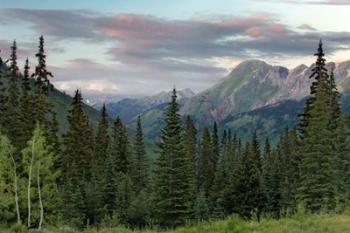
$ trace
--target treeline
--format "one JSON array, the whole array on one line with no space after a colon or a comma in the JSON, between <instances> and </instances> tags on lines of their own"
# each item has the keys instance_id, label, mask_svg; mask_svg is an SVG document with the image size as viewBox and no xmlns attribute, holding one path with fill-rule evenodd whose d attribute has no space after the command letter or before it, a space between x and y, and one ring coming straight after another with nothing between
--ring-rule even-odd
<instances>
[{"instance_id":1,"label":"treeline","mask_svg":"<svg viewBox=\"0 0 350 233\"><path fill-rule=\"evenodd\" d=\"M302 208L312 212L344 211L348 207L350 199L350 132L349 119L341 113L333 72L327 73L321 42L317 54L317 60L313 70L311 91L297 127L285 130L276 145L271 146L268 138L262 144L256 131L249 142L242 142L239 136L226 129L219 130L217 124L198 132L190 115L184 119L180 116L175 89L164 116L164 125L157 143L157 160L152 165L147 154L140 115L137 120L136 134L131 137L121 119L117 118L112 124L103 105L98 126L94 128L83 108L82 93L77 89L68 115L69 129L62 135L58 135L58 124L52 103L48 100L52 87L50 81L51 73L47 70L43 39L41 36L37 55L38 63L32 76L27 59L23 73L18 72L16 42L11 48L11 56L7 64L1 64L0 83L1 138L0 143L0 222L11 224L16 223L25 225L29 228L41 228L43 224L65 224L80 228L90 225L101 226L123 225L136 228L149 227L173 227L205 220L221 219L234 213L246 219L268 216L276 218L292 215Z\"/></svg>"}]
</instances>

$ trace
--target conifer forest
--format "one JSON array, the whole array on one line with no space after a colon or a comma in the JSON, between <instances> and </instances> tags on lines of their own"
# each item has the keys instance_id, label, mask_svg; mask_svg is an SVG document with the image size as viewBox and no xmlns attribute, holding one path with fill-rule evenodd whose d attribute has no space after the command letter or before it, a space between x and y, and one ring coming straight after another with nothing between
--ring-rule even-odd
<instances>
[{"instance_id":1,"label":"conifer forest","mask_svg":"<svg viewBox=\"0 0 350 233\"><path fill-rule=\"evenodd\" d=\"M162 119L164 127L160 130L155 149L156 161L150 162L141 116L139 115L134 129L127 129L121 119L109 117L105 105L101 108L98 124L93 125L84 109L83 94L80 89L76 90L67 115L68 127L63 133L59 131L60 122L49 98L55 88L50 81L55 77L47 68L44 36L40 36L35 67L30 67L27 59L24 67L19 67L17 61L18 55L16 41L12 43L10 58L1 58L0 89L0 222L7 227L18 226L40 230L46 227L61 224L80 230L90 227L121 226L132 229L172 229L205 221L219 221L233 215L245 221L267 218L280 219L292 216L301 211L313 214L328 213L344 213L350 206L350 118L342 113L333 70L328 70L321 40L315 54L315 64L312 70L310 92L299 118L298 124L290 128L285 128L275 143L271 143L269 138L260 138L256 131L252 131L250 139L244 140L233 131L221 127L215 123L198 130L191 115L181 116L175 88Z\"/></svg>"},{"instance_id":2,"label":"conifer forest","mask_svg":"<svg viewBox=\"0 0 350 233\"><path fill-rule=\"evenodd\" d=\"M58 0L0 0L0 233L350 233L350 0Z\"/></svg>"}]
</instances>

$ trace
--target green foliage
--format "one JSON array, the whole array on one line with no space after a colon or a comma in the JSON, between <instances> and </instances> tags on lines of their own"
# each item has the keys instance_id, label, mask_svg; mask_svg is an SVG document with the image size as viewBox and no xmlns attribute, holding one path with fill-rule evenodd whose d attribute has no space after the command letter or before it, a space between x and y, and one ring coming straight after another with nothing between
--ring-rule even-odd
<instances>
[{"instance_id":1,"label":"green foliage","mask_svg":"<svg viewBox=\"0 0 350 233\"><path fill-rule=\"evenodd\" d=\"M202 137L199 156L198 163L198 189L204 191L206 197L209 197L211 193L214 182L216 169L215 166L215 158L213 146L211 137L208 129L206 128L205 127Z\"/></svg>"},{"instance_id":2,"label":"green foliage","mask_svg":"<svg viewBox=\"0 0 350 233\"><path fill-rule=\"evenodd\" d=\"M109 126L108 116L107 114L105 105L103 105L101 112L100 121L98 125L96 137L95 142L95 154L94 156L97 161L97 163L101 164L102 162L106 160L108 154L108 150L110 142L109 134L108 130Z\"/></svg>"},{"instance_id":3,"label":"green foliage","mask_svg":"<svg viewBox=\"0 0 350 233\"><path fill-rule=\"evenodd\" d=\"M20 108L18 108L19 104L19 78L18 74L19 70L17 64L17 49L16 40L11 47L11 51L10 64L8 68L9 82L8 91L8 95L6 99L5 108L6 110L3 115L4 119L3 125L5 129L4 130L6 134L9 138L12 143L17 147L15 148L22 149L18 147L23 145L23 134ZM16 160L20 159L17 153Z\"/></svg>"},{"instance_id":4,"label":"green foliage","mask_svg":"<svg viewBox=\"0 0 350 233\"><path fill-rule=\"evenodd\" d=\"M116 168L116 172L120 172L126 174L129 172L130 166L130 157L128 149L128 139L126 129L119 117L118 116L115 122L114 121L113 135L111 149L111 155L115 163Z\"/></svg>"},{"instance_id":5,"label":"green foliage","mask_svg":"<svg viewBox=\"0 0 350 233\"><path fill-rule=\"evenodd\" d=\"M14 158L14 154L15 150L6 136L1 135L0 140L0 222L11 222L15 217L15 203L14 192L15 184L17 177L13 176L16 169Z\"/></svg>"},{"instance_id":6,"label":"green foliage","mask_svg":"<svg viewBox=\"0 0 350 233\"><path fill-rule=\"evenodd\" d=\"M88 117L85 113L83 109L82 97L80 92L81 91L77 90L68 116L69 128L64 136L63 140L64 150L61 157L60 162L64 176L67 181L72 182L79 180L83 177L88 174L91 167L91 163L94 161L93 156L93 140Z\"/></svg>"},{"instance_id":7,"label":"green foliage","mask_svg":"<svg viewBox=\"0 0 350 233\"><path fill-rule=\"evenodd\" d=\"M134 187L135 194L138 195L144 188L145 190L146 185L148 182L148 177L149 169L148 167L149 163L146 152L144 139L141 122L141 118L142 117L138 116L136 134L133 148L134 150L132 164L132 179Z\"/></svg>"},{"instance_id":8,"label":"green foliage","mask_svg":"<svg viewBox=\"0 0 350 233\"><path fill-rule=\"evenodd\" d=\"M106 213L106 215L110 218L112 218L117 205L116 201L117 185L117 175L114 164L113 159L109 155L106 161L105 172L104 171L105 176L105 180L103 190L103 203Z\"/></svg>"},{"instance_id":9,"label":"green foliage","mask_svg":"<svg viewBox=\"0 0 350 233\"><path fill-rule=\"evenodd\" d=\"M208 220L209 218L209 213L210 215L209 208L207 198L205 197L205 193L202 191L201 190L197 196L197 197L194 209L195 215L195 219L198 221Z\"/></svg>"},{"instance_id":10,"label":"green foliage","mask_svg":"<svg viewBox=\"0 0 350 233\"><path fill-rule=\"evenodd\" d=\"M43 221L48 222L54 219L57 213L58 194L58 190L56 182L59 173L54 169L55 157L49 150L42 126L37 125L32 136L31 140L27 143L27 147L23 151L22 165L24 166L24 172L26 179L27 187L26 191L28 194L28 205L32 205L32 209L28 209L28 226L31 226L32 223L36 223L40 228Z\"/></svg>"},{"instance_id":11,"label":"green foliage","mask_svg":"<svg viewBox=\"0 0 350 233\"><path fill-rule=\"evenodd\" d=\"M191 214L192 210L190 209L191 205L189 198L190 194L193 190L191 186L192 182L187 170L189 167L189 159L187 158L183 142L182 128L180 118L178 106L176 99L177 98L175 89L174 89L171 101L168 106L165 117L165 126L162 130L161 141L159 145L159 156L156 163L156 167L154 177L154 182L153 193L154 198L153 202L157 223L163 226L171 227L184 224Z\"/></svg>"},{"instance_id":12,"label":"green foliage","mask_svg":"<svg viewBox=\"0 0 350 233\"><path fill-rule=\"evenodd\" d=\"M311 88L311 104L308 108L306 126L304 130L303 138L301 148L302 155L300 169L300 182L298 190L298 197L300 201L304 203L305 207L310 211L331 210L335 209L335 200L336 196L335 191L335 176L333 163L337 160L333 151L334 147L334 130L331 122L336 120L333 113L334 109L331 104L332 96L329 85L329 77L325 70L325 60L323 57L322 44L321 42L318 51L315 55L318 56L312 77L316 77Z\"/></svg>"},{"instance_id":13,"label":"green foliage","mask_svg":"<svg viewBox=\"0 0 350 233\"><path fill-rule=\"evenodd\" d=\"M116 196L116 204L117 202L116 209L116 214L121 224L127 224L129 216L129 210L133 197L132 183L130 177L122 173L119 173L118 186Z\"/></svg>"}]
</instances>

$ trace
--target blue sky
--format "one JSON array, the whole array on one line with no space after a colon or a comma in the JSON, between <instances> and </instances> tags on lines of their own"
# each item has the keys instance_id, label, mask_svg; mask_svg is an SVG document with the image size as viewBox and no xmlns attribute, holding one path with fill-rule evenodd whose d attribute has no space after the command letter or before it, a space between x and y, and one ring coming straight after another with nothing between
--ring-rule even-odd
<instances>
[{"instance_id":1,"label":"blue sky","mask_svg":"<svg viewBox=\"0 0 350 233\"><path fill-rule=\"evenodd\" d=\"M348 21L348 13L350 9L350 0L186 0L169 1L165 0L73 0L0 0L0 46L3 56L8 56L8 49L13 39L18 42L20 65L28 55L33 67L35 63L34 55L37 45L37 39L40 34L45 35L49 66L55 75L54 83L58 88L71 93L77 88L81 88L84 95L107 95L124 96L149 95L172 88L175 84L179 89L188 87L197 92L205 89L224 77L239 62L249 59L261 59L275 65L283 65L291 68L302 63L309 65L313 62L312 54L320 37L324 40L328 59L336 62L350 60L350 25Z\"/></svg>"}]
</instances>

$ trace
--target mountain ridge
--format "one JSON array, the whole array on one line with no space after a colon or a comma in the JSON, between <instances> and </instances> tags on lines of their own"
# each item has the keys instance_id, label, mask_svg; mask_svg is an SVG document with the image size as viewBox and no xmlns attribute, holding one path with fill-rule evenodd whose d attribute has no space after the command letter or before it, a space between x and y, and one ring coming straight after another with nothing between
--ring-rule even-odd
<instances>
[{"instance_id":1,"label":"mountain ridge","mask_svg":"<svg viewBox=\"0 0 350 233\"><path fill-rule=\"evenodd\" d=\"M260 60L249 60L239 64L223 79L213 86L189 98L179 100L180 108L180 112L182 116L191 115L195 120L200 130L205 126L209 126L216 122L222 127L226 126L234 130L239 130L243 127L247 131L251 130L255 127L260 128L261 134L268 136L268 130L272 130L272 125L280 129L286 126L292 127L292 125L296 123L298 111L292 111L285 104L293 104L299 112L302 111L303 101L309 94L309 88L311 83L310 76L314 65L308 66L302 64L291 69L281 66L272 65ZM334 70L336 80L340 92L343 93L342 102L345 107L347 102L350 102L350 61L345 61L340 63L329 62L326 66L329 71ZM145 130L151 138L155 138L159 129L159 121L163 115L163 112L166 105L163 103L142 112ZM287 120L282 122L280 127L276 121L282 119L272 112L275 111L283 114ZM264 123L259 126L254 126L259 117L259 114L266 118ZM128 124L134 126L134 119L128 118ZM249 118L249 125L247 122L247 116L255 116ZM262 114L262 112L269 112L269 114ZM234 121L234 123L228 123L229 120ZM278 131L273 134L277 135ZM263 119L258 119L262 122Z\"/></svg>"}]
</instances>

